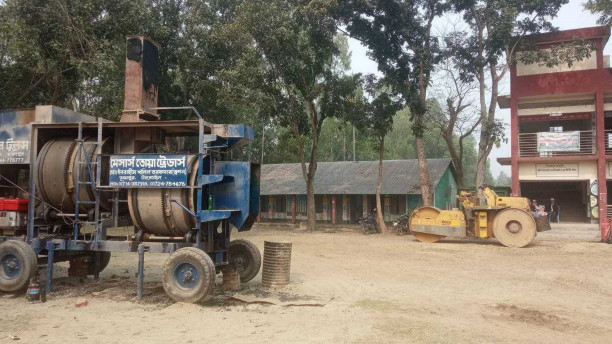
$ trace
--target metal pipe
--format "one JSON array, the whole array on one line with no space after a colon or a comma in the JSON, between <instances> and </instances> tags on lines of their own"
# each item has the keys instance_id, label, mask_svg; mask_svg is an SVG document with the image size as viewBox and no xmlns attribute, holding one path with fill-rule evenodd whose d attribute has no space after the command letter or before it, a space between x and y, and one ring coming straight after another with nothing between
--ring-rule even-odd
<instances>
[{"instance_id":1,"label":"metal pipe","mask_svg":"<svg viewBox=\"0 0 612 344\"><path fill-rule=\"evenodd\" d=\"M199 113L196 109L195 107L187 106L183 106L181 107L146 107L141 109L144 110L191 110L196 114L199 119L203 119ZM207 126L211 127L211 124L207 122Z\"/></svg>"},{"instance_id":2,"label":"metal pipe","mask_svg":"<svg viewBox=\"0 0 612 344\"><path fill-rule=\"evenodd\" d=\"M55 246L53 242L49 241L47 244L48 255L47 259L48 263L47 268L47 275L46 288L48 293L52 293L52 284L53 272L54 250Z\"/></svg>"},{"instance_id":3,"label":"metal pipe","mask_svg":"<svg viewBox=\"0 0 612 344\"><path fill-rule=\"evenodd\" d=\"M143 290L144 268L144 261L145 245L141 243L138 247L139 260L138 265L138 275L137 294L137 298L138 300L142 300L143 294Z\"/></svg>"},{"instance_id":4,"label":"metal pipe","mask_svg":"<svg viewBox=\"0 0 612 344\"><path fill-rule=\"evenodd\" d=\"M75 220L73 226L73 232L74 240L78 240L79 230L79 208L80 186L80 167L75 170L75 213ZM80 161L81 157L82 149L82 122L78 122L77 155L77 161Z\"/></svg>"},{"instance_id":5,"label":"metal pipe","mask_svg":"<svg viewBox=\"0 0 612 344\"><path fill-rule=\"evenodd\" d=\"M204 161L203 156L204 152L204 120L200 118L199 121L198 149L198 156L197 183L198 188L196 192L196 224L195 222L196 230L196 247L200 247L202 239L201 230L201 223L202 201L203 194L202 189L202 174Z\"/></svg>"},{"instance_id":6,"label":"metal pipe","mask_svg":"<svg viewBox=\"0 0 612 344\"><path fill-rule=\"evenodd\" d=\"M58 213L53 216L60 217L77 217L75 216L82 217L86 217L89 215L85 214L77 214L79 215L72 213Z\"/></svg>"},{"instance_id":7,"label":"metal pipe","mask_svg":"<svg viewBox=\"0 0 612 344\"><path fill-rule=\"evenodd\" d=\"M186 212L192 216L197 218L197 215L194 213L184 205L182 204L178 201L174 199L171 199L170 202L173 203L177 204L180 207Z\"/></svg>"},{"instance_id":8,"label":"metal pipe","mask_svg":"<svg viewBox=\"0 0 612 344\"><path fill-rule=\"evenodd\" d=\"M94 213L95 243L94 247L98 245L98 241L105 239L105 235L104 231L101 227L100 218L100 196L98 187L100 186L101 180L101 165L102 161L101 157L102 151L102 118L98 117L97 139L96 156L96 180L94 185L91 187L94 188L95 202ZM96 255L96 262L99 263L99 252ZM100 275L98 269L95 269L96 275ZM87 163L89 167L89 159L87 159ZM89 182L93 182L93 175L92 178ZM89 170L90 174L91 174L91 169ZM95 275L94 277L96 280L97 278Z\"/></svg>"},{"instance_id":9,"label":"metal pipe","mask_svg":"<svg viewBox=\"0 0 612 344\"><path fill-rule=\"evenodd\" d=\"M36 184L38 167L37 158L37 142L38 130L34 125L32 130L30 158L29 189L28 217L27 222L27 243L32 243L33 239L34 229L34 224L36 201Z\"/></svg>"}]
</instances>

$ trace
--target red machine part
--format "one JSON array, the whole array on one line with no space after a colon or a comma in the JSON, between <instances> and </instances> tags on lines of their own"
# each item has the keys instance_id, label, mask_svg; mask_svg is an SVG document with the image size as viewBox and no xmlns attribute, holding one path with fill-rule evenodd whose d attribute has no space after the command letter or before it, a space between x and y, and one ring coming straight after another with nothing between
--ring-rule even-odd
<instances>
[{"instance_id":1,"label":"red machine part","mask_svg":"<svg viewBox=\"0 0 612 344\"><path fill-rule=\"evenodd\" d=\"M16 211L22 213L27 213L28 209L28 200L26 199L0 199L0 211Z\"/></svg>"}]
</instances>

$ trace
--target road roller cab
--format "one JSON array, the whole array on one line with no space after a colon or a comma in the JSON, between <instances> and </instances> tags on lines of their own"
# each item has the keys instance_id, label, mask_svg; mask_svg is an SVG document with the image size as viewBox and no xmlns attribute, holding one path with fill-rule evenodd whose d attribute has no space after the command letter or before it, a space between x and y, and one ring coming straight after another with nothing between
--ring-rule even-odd
<instances>
[{"instance_id":1,"label":"road roller cab","mask_svg":"<svg viewBox=\"0 0 612 344\"><path fill-rule=\"evenodd\" d=\"M443 210L433 207L422 207L417 209L412 213L410 221L410 230L419 241L428 242L435 242L445 237L497 238L503 245L511 247L523 247L531 243L537 232L551 229L546 217L535 217L529 210L528 199L521 197L500 197L489 187L483 185L482 190L486 204L480 206L478 199L468 192L462 191L457 197L462 210Z\"/></svg>"}]
</instances>

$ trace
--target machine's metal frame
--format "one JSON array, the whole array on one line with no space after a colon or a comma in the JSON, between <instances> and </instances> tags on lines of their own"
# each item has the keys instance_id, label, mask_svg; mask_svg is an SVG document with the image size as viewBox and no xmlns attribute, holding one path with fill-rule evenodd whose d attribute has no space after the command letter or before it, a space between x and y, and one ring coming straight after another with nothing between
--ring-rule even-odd
<instances>
[{"instance_id":1,"label":"machine's metal frame","mask_svg":"<svg viewBox=\"0 0 612 344\"><path fill-rule=\"evenodd\" d=\"M214 125L202 119L198 112L189 106L178 108L154 108L158 110L192 109L199 119L195 120L141 122L110 122L99 119L95 122L32 124L29 172L29 198L27 231L25 236L0 236L0 243L9 240L25 240L33 249L36 254L47 254L47 290L52 292L53 263L57 261L57 251L88 252L139 252L139 297L142 297L142 280L144 252L172 253L183 247L197 247L209 255L218 268L228 263L227 253L230 242L230 216L241 209L203 210L203 187L224 181L224 175L203 175L204 157L223 149L228 149L252 139L252 129L241 125ZM102 160L102 142L105 131L127 128L163 127L167 134L173 135L198 136L198 163L196 185L185 187L191 189L196 188L196 205L194 213L176 200L171 200L195 218L195 243L170 238L151 241L126 240L126 236L107 236L106 228L117 225L119 192L125 189L102 185L100 180ZM45 224L36 224L36 185L38 169L39 132L54 129L77 130L76 138L79 156L85 148L82 132L96 130L97 141L95 146L97 150L96 171L95 176L87 158L88 181L81 181L78 168L76 172L75 195L75 209L73 219L73 233L70 239L62 238L52 235L42 236L37 229ZM95 194L95 201L91 202L95 210L94 222L81 221L82 216L79 212L79 189L81 184L91 184ZM100 219L100 192L113 192L112 219ZM94 226L94 236L87 240L81 231L82 224L90 224ZM221 221L221 232L216 237L224 238L222 243L215 243L213 239L215 235L212 221ZM98 278L100 261L99 254L95 254L95 271L94 278ZM203 242L202 230L206 230L207 241ZM207 159L211 165L211 172L215 159ZM225 143L219 145L220 140Z\"/></svg>"}]
</instances>

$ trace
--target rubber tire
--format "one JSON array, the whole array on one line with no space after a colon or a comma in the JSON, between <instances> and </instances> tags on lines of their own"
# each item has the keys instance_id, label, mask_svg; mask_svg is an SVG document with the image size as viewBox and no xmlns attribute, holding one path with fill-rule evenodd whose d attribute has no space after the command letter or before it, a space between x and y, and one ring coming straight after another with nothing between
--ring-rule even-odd
<instances>
[{"instance_id":1,"label":"rubber tire","mask_svg":"<svg viewBox=\"0 0 612 344\"><path fill-rule=\"evenodd\" d=\"M526 246L532 242L536 234L536 223L534 219L530 214L523 210L514 208L509 208L501 211L496 215L493 221L493 231L496 239L502 244L507 247L516 247L518 248ZM516 222L520 224L520 231L517 233L512 233L507 227L510 222Z\"/></svg>"},{"instance_id":2,"label":"rubber tire","mask_svg":"<svg viewBox=\"0 0 612 344\"><path fill-rule=\"evenodd\" d=\"M260 251L252 242L242 239L238 239L230 242L228 253L229 259L228 267L239 271L241 282L245 283L257 276L261 267L262 259ZM240 269L237 265L240 263L232 262L232 256L236 257L242 254L247 259L247 267Z\"/></svg>"},{"instance_id":3,"label":"rubber tire","mask_svg":"<svg viewBox=\"0 0 612 344\"><path fill-rule=\"evenodd\" d=\"M7 253L11 253L18 257L22 265L21 272L16 278L10 279L5 277L0 269L0 291L11 292L22 290L26 288L30 279L36 275L37 271L37 257L33 249L28 244L23 241L13 240L8 240L0 245L0 257Z\"/></svg>"},{"instance_id":4,"label":"rubber tire","mask_svg":"<svg viewBox=\"0 0 612 344\"><path fill-rule=\"evenodd\" d=\"M215 282L215 266L211 258L202 250L192 247L186 247L178 250L171 254L164 264L162 271L162 285L168 296L176 302L192 303L196 303L201 301L213 291ZM187 289L180 286L174 279L174 269L176 265L186 262L189 262L197 268L201 277L199 283L192 289Z\"/></svg>"},{"instance_id":5,"label":"rubber tire","mask_svg":"<svg viewBox=\"0 0 612 344\"><path fill-rule=\"evenodd\" d=\"M111 257L111 252L101 251L100 254L100 261L99 272L102 272L108 265L110 261ZM90 261L89 262L87 274L90 275L94 275L95 269L95 252L91 257Z\"/></svg>"}]
</instances>

